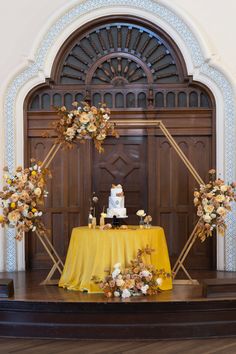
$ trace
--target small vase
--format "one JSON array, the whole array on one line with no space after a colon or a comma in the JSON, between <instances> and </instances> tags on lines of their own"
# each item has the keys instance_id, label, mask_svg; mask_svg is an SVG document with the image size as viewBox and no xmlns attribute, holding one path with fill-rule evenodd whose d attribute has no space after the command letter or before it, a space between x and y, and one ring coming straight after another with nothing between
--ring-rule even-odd
<instances>
[{"instance_id":1,"label":"small vase","mask_svg":"<svg viewBox=\"0 0 236 354\"><path fill-rule=\"evenodd\" d=\"M144 227L144 221L142 216L141 215L139 225L140 229L143 229Z\"/></svg>"},{"instance_id":2,"label":"small vase","mask_svg":"<svg viewBox=\"0 0 236 354\"><path fill-rule=\"evenodd\" d=\"M101 216L100 219L100 226L104 226L105 224L105 220L104 216Z\"/></svg>"},{"instance_id":3,"label":"small vase","mask_svg":"<svg viewBox=\"0 0 236 354\"><path fill-rule=\"evenodd\" d=\"M92 214L89 214L88 219L88 228L91 229L92 227L92 223L93 219Z\"/></svg>"},{"instance_id":4,"label":"small vase","mask_svg":"<svg viewBox=\"0 0 236 354\"><path fill-rule=\"evenodd\" d=\"M93 217L92 220L92 228L95 229L96 228L97 220L96 222L96 217Z\"/></svg>"},{"instance_id":5,"label":"small vase","mask_svg":"<svg viewBox=\"0 0 236 354\"><path fill-rule=\"evenodd\" d=\"M147 229L150 229L151 227L151 225L148 221L145 225L146 230Z\"/></svg>"}]
</instances>

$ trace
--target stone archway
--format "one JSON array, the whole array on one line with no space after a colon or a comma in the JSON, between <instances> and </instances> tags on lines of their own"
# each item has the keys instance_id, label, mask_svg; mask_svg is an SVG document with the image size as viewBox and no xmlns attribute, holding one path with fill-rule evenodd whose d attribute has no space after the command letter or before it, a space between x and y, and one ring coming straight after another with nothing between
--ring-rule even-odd
<instances>
[{"instance_id":1,"label":"stone archway","mask_svg":"<svg viewBox=\"0 0 236 354\"><path fill-rule=\"evenodd\" d=\"M233 92L231 85L226 76L216 68L208 64L210 58L206 59L203 53L203 44L198 42L196 35L176 13L168 8L153 1L149 0L144 1L134 0L131 7L128 0L108 1L95 1L88 0L69 9L63 9L61 16L58 20L52 19L51 26L47 30L37 48L33 62L31 61L27 67L13 77L6 90L4 109L6 136L5 142L6 154L5 158L10 170L13 170L16 164L23 164L23 145L19 138L16 142L15 137L22 135L23 127L23 104L25 97L31 88L38 84L43 82L49 77L53 59L66 37L82 24L101 16L113 14L123 14L129 11L135 16L147 18L161 27L175 40L184 55L189 74L192 74L194 79L203 83L211 89L216 99L217 131L227 131L224 142L217 138L217 170L227 181L235 178L235 112ZM219 269L235 270L236 264L236 248L234 243L235 227L234 213L228 221L228 231L225 239L218 239L217 260ZM24 269L24 244L16 246L13 235L8 234L6 247L7 255L6 260L7 270Z\"/></svg>"}]
</instances>

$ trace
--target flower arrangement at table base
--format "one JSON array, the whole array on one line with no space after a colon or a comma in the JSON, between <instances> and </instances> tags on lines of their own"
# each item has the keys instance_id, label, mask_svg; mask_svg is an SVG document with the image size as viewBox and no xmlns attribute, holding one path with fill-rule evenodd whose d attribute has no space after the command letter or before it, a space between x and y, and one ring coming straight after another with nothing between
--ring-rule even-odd
<instances>
[{"instance_id":1,"label":"flower arrangement at table base","mask_svg":"<svg viewBox=\"0 0 236 354\"><path fill-rule=\"evenodd\" d=\"M151 295L156 294L161 291L160 287L164 279L171 277L171 274L166 272L164 269L157 270L154 266L149 264L145 264L143 260L143 255L150 255L154 250L147 246L141 250L139 249L137 253L137 257L130 262L130 266L121 271L121 264L119 263L115 264L113 272L107 276L106 276L104 280L100 280L95 277L93 279L100 287L103 291L106 297L116 297L127 298L132 296L147 295Z\"/></svg>"}]
</instances>

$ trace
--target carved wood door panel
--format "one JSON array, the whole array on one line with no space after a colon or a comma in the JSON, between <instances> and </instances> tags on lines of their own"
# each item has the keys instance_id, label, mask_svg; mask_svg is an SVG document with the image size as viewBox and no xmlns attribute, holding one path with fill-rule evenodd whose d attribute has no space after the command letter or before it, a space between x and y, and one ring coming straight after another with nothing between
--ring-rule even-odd
<instances>
[{"instance_id":1,"label":"carved wood door panel","mask_svg":"<svg viewBox=\"0 0 236 354\"><path fill-rule=\"evenodd\" d=\"M72 228L84 223L87 217L88 201L88 196L90 192L90 183L86 183L88 174L89 166L84 158L88 154L89 146L80 144L70 151L61 149L57 154L50 166L53 177L48 183L47 188L49 193L45 205L45 215L43 216L44 222L49 232L51 241L62 257L66 255ZM51 264L49 259L37 237L32 233L28 242L29 254L27 265L31 268L44 268ZM52 144L52 139L37 138L31 138L29 141L29 156L33 156L42 161Z\"/></svg>"},{"instance_id":2,"label":"carved wood door panel","mask_svg":"<svg viewBox=\"0 0 236 354\"><path fill-rule=\"evenodd\" d=\"M155 210L154 214L156 223L164 228L167 240L172 263L177 259L194 226L197 219L195 209L193 205L193 190L198 187L196 182L168 142L163 136L156 139L155 146L157 155L154 161L156 168L156 174L155 178L157 191L156 196ZM183 137L175 137L176 141L184 153L191 161L196 169L205 181L207 177L206 173L211 167L212 160L211 151L211 140L209 137L199 136ZM200 269L206 269L211 267L213 256L213 249L211 240L205 243L197 242L193 248L187 260L188 267Z\"/></svg>"},{"instance_id":3,"label":"carved wood door panel","mask_svg":"<svg viewBox=\"0 0 236 354\"><path fill-rule=\"evenodd\" d=\"M103 206L108 207L108 198L110 194L110 189L112 184L122 184L125 192L125 206L127 210L128 217L127 224L138 224L138 218L135 214L138 209L147 208L147 153L146 144L147 138L144 136L129 136L127 137L120 137L118 140L114 138L110 138L104 143L105 151L104 155L94 152L93 167L93 188L99 197L99 211L101 212Z\"/></svg>"}]
</instances>

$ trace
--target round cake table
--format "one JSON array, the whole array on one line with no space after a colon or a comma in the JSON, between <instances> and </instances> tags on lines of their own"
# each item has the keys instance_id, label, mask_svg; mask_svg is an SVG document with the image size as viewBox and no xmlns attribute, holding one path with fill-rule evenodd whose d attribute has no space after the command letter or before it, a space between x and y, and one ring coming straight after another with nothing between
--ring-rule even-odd
<instances>
[{"instance_id":1,"label":"round cake table","mask_svg":"<svg viewBox=\"0 0 236 354\"><path fill-rule=\"evenodd\" d=\"M112 272L114 264L121 263L122 267L128 266L131 260L136 257L138 249L144 249L147 245L155 250L151 255L145 255L144 258L145 263L152 264L158 269L165 269L166 272L171 272L169 257L164 231L161 227L152 227L149 229L141 229L137 226L130 226L125 230L118 229L102 230L98 228L94 229L90 229L87 227L78 227L73 229L68 250L64 269L61 278L59 282L59 286L70 290L87 291L90 293L103 293L99 287L92 279L93 275L102 279L108 274L107 271ZM172 278L166 278L162 283L161 290L167 290L172 289Z\"/></svg>"}]
</instances>

